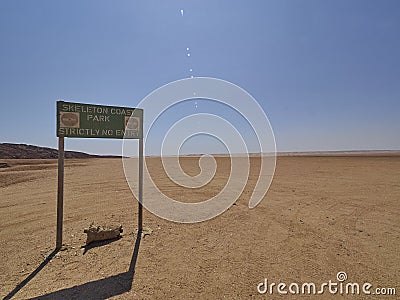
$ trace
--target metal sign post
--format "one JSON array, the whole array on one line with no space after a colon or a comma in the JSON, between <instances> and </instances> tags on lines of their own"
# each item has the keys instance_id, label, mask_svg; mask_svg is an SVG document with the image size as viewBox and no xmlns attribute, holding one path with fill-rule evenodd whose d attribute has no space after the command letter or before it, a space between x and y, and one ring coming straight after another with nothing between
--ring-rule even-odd
<instances>
[{"instance_id":1,"label":"metal sign post","mask_svg":"<svg viewBox=\"0 0 400 300\"><path fill-rule=\"evenodd\" d=\"M56 244L56 249L60 249L62 246L62 238L63 216L63 201L64 179L64 137L60 135L58 146L58 180L57 203L57 221Z\"/></svg>"},{"instance_id":2,"label":"metal sign post","mask_svg":"<svg viewBox=\"0 0 400 300\"><path fill-rule=\"evenodd\" d=\"M57 101L57 137L59 138L58 151L58 180L57 203L57 220L56 243L56 249L60 249L62 245L63 217L64 172L64 137L77 138L103 138L126 139L139 139L139 178L138 187L139 191L138 212L138 231L141 232L143 227L143 109L126 107L106 106L101 105L77 103Z\"/></svg>"},{"instance_id":3,"label":"metal sign post","mask_svg":"<svg viewBox=\"0 0 400 300\"><path fill-rule=\"evenodd\" d=\"M143 221L143 138L142 138L140 139L139 140L139 181L138 194L139 198L138 211L138 232L140 235L142 231Z\"/></svg>"}]
</instances>

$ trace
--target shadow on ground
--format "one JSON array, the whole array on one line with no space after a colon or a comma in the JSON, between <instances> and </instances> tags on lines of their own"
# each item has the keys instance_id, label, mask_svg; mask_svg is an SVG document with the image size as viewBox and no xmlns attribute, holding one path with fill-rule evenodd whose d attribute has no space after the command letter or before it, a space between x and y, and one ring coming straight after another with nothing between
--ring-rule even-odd
<instances>
[{"instance_id":1,"label":"shadow on ground","mask_svg":"<svg viewBox=\"0 0 400 300\"><path fill-rule=\"evenodd\" d=\"M26 278L19 284L6 296L5 296L4 300L6 300L10 299L19 291L31 280L45 267L58 252L60 250L56 249L50 254L49 254L43 262Z\"/></svg>"},{"instance_id":2,"label":"shadow on ground","mask_svg":"<svg viewBox=\"0 0 400 300\"><path fill-rule=\"evenodd\" d=\"M86 283L57 291L30 299L40 300L47 299L105 299L125 293L131 290L134 277L136 263L139 251L139 248L141 240L141 233L139 232L136 239L134 250L130 265L129 270L126 272L102 279ZM41 271L55 255L59 251L54 250L38 268L33 272L12 291L3 300L10 299Z\"/></svg>"},{"instance_id":3,"label":"shadow on ground","mask_svg":"<svg viewBox=\"0 0 400 300\"><path fill-rule=\"evenodd\" d=\"M91 249L103 246L111 243L116 241L120 239L122 237L118 237L116 238L110 239L103 241L96 241L82 247L84 250L83 255L84 255Z\"/></svg>"}]
</instances>

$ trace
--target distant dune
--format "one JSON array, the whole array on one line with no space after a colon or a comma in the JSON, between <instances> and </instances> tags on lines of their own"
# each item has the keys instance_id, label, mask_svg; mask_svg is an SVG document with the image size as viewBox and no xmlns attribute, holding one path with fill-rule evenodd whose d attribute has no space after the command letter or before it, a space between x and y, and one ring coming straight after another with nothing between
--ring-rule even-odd
<instances>
[{"instance_id":1,"label":"distant dune","mask_svg":"<svg viewBox=\"0 0 400 300\"><path fill-rule=\"evenodd\" d=\"M0 143L0 159L54 159L58 158L58 150L56 149L31 145L24 144ZM277 156L400 156L400 150L355 150L353 151L321 151L299 152L277 152ZM65 151L65 158L118 158L122 156L104 155L96 155L75 151ZM224 157L228 154L213 154L213 156L220 157ZM201 154L191 154L187 155L181 155L184 156L193 156L197 157ZM249 156L259 156L259 153L250 153ZM243 156L243 154L232 154L235 156ZM264 153L263 156L268 156L271 154Z\"/></svg>"},{"instance_id":2,"label":"distant dune","mask_svg":"<svg viewBox=\"0 0 400 300\"><path fill-rule=\"evenodd\" d=\"M56 149L23 144L0 143L0 159L53 159L58 158L58 150ZM65 151L65 158L89 158L112 157L118 157L116 156L105 156L93 155L86 153L82 152L70 151Z\"/></svg>"},{"instance_id":3,"label":"distant dune","mask_svg":"<svg viewBox=\"0 0 400 300\"><path fill-rule=\"evenodd\" d=\"M400 156L400 150L354 150L350 151L321 151L299 152L280 152L276 154L279 156Z\"/></svg>"},{"instance_id":4,"label":"distant dune","mask_svg":"<svg viewBox=\"0 0 400 300\"><path fill-rule=\"evenodd\" d=\"M350 151L311 151L305 152L307 151L301 152L276 152L276 156L280 157L281 156L289 157L292 156L298 156L302 157L304 156L317 157L330 156L334 157L337 156L344 157L351 156L351 157L355 156L376 157L380 156L385 157L400 156L400 150L352 150ZM249 157L258 157L262 154L258 153L249 153ZM212 154L213 156L218 157L225 157L229 154ZM202 154L190 154L188 155L182 155L190 157L192 156L196 157ZM236 153L231 156L245 156L245 154ZM272 156L272 153L263 153L262 156Z\"/></svg>"}]
</instances>

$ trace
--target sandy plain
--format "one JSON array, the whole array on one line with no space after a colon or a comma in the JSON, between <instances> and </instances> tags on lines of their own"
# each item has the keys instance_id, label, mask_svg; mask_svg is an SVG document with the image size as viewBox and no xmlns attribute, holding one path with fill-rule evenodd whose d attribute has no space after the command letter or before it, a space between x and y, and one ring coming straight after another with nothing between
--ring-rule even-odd
<instances>
[{"instance_id":1,"label":"sandy plain","mask_svg":"<svg viewBox=\"0 0 400 300\"><path fill-rule=\"evenodd\" d=\"M266 197L255 209L247 209L248 201L258 175L259 160L253 156L249 183L235 205L221 215L209 221L195 224L182 224L166 221L148 212L144 211L144 226L153 230L151 234L137 239L137 203L125 181L121 159L90 159L66 160L65 175L64 237L65 248L55 254L57 171L57 160L0 160L12 166L0 170L0 298L9 299L268 299L399 299L400 288L400 157L372 156L348 157L286 156L278 158L274 180ZM267 278L269 283L297 283L314 282L317 286L328 281L338 282L336 276L338 272L346 272L348 279L344 282L371 283L373 293L376 287L396 288L396 296L361 295L357 296L333 295L326 290L322 295L279 295L275 287L273 294L259 294L256 286ZM203 189L185 190L173 184L160 170L160 161L156 158L147 159L151 170L157 171L156 182L164 192L181 200L190 199L200 201L217 193L226 182L229 168L229 159L221 156L217 159L218 169L214 180ZM82 230L91 223L122 223L124 230L122 239L85 248L85 235ZM193 176L199 171L196 157L181 158L183 169Z\"/></svg>"}]
</instances>

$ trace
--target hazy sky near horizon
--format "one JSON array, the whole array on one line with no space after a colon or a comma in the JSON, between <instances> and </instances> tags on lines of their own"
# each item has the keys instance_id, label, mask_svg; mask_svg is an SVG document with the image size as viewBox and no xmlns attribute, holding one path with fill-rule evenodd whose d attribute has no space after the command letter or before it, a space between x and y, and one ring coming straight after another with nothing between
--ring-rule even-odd
<instances>
[{"instance_id":1,"label":"hazy sky near horizon","mask_svg":"<svg viewBox=\"0 0 400 300\"><path fill-rule=\"evenodd\" d=\"M268 117L274 131L278 151L347 150L400 149L400 2L396 0L374 1L369 0L299 1L233 0L207 1L203 0L115 1L62 1L40 0L36 1L2 0L0 6L0 142L24 143L56 147L56 100L135 107L144 97L157 88L170 82L192 76L220 78L232 82L249 92L259 103ZM105 154L121 154L121 140L66 139L66 149ZM223 147L215 140L203 137L196 143L194 138L184 147L186 152L220 152ZM192 100L176 110L181 115L212 110L209 101L199 101L195 105ZM174 113L165 113L164 125L174 121ZM154 140L161 140L164 134L159 131ZM217 113L224 114L223 108L216 108ZM148 147L146 154L157 152ZM236 125L247 127L239 119Z\"/></svg>"}]
</instances>

